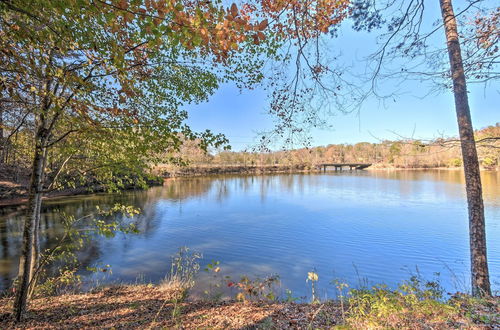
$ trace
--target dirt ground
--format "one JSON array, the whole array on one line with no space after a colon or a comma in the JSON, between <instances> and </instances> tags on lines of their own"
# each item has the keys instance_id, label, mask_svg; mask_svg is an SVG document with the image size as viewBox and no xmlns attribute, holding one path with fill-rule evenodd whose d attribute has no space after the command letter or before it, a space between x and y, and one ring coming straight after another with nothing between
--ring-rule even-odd
<instances>
[{"instance_id":1,"label":"dirt ground","mask_svg":"<svg viewBox=\"0 0 500 330\"><path fill-rule=\"evenodd\" d=\"M182 300L178 292L145 285L139 286L124 286L108 288L86 294L70 294L54 297L34 299L30 304L28 316L20 323L15 323L11 314L13 298L0 299L0 328L7 329L60 329L103 328L168 328L191 329L209 328L214 329L285 329L330 328L340 320L341 312L339 306L331 302L324 304L271 303L261 302L209 302L201 301L191 302Z\"/></svg>"}]
</instances>

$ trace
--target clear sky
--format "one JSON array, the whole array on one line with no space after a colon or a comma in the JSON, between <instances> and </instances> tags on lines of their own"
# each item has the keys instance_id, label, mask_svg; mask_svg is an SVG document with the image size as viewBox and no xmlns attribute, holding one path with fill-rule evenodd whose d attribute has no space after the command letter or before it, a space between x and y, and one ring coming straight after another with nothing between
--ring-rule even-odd
<instances>
[{"instance_id":1,"label":"clear sky","mask_svg":"<svg viewBox=\"0 0 500 330\"><path fill-rule=\"evenodd\" d=\"M402 136L427 140L441 136L454 136L458 134L452 91L445 90L440 94L423 97L428 87L414 80L404 85L406 93L399 96L395 102L388 102L381 106L376 99L370 99L365 102L359 112L346 115L338 113L330 119L332 129L311 131L313 146L342 143L376 142L380 139L399 139L395 132ZM266 112L269 102L263 90L241 91L231 85L224 85L205 103L188 107L190 115L189 124L196 130L210 129L215 132L224 133L229 139L233 150L239 151L253 145L258 132L272 129L272 119ZM469 97L474 128L480 128L500 122L500 88L497 83L486 86L469 85ZM361 59L375 50L373 35L355 33L347 28L342 30L341 37L332 41L337 47L341 47L343 55L351 59L354 70L362 70L366 66ZM433 2L434 7L430 6L428 20L432 20L439 16L438 0ZM432 41L444 45L443 31L441 30Z\"/></svg>"}]
</instances>

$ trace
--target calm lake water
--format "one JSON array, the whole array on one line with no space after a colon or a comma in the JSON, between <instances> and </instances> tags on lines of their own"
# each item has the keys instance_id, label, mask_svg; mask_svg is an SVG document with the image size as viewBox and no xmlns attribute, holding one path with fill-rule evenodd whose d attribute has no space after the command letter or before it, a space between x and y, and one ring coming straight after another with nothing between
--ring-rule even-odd
<instances>
[{"instance_id":1,"label":"calm lake water","mask_svg":"<svg viewBox=\"0 0 500 330\"><path fill-rule=\"evenodd\" d=\"M338 278L354 286L364 283L383 283L394 286L418 271L425 279L432 279L437 271L444 287L450 291L469 289L469 257L467 213L462 171L367 171L314 174L210 177L168 180L163 187L114 195L96 195L58 199L43 204L43 246L51 246L61 231L59 210L79 217L95 210L96 205L105 206L120 202L140 207L144 212L138 217L140 233L135 235L118 235L114 238L94 240L78 254L84 266L112 265L112 273L103 280L117 282L160 281L170 269L170 258L182 245L203 253L202 266L214 260L220 261L221 274L236 277L243 274L262 277L279 273L283 288L291 289L294 296L307 296L310 292L310 283L306 283L307 272L314 270L319 274L319 292L322 298L335 296L335 288L329 282ZM483 179L487 226L489 264L493 289L500 291L500 172L483 172ZM22 212L11 208L1 210L0 217L0 289L7 289L16 273L20 247ZM97 277L83 272L88 280Z\"/></svg>"}]
</instances>

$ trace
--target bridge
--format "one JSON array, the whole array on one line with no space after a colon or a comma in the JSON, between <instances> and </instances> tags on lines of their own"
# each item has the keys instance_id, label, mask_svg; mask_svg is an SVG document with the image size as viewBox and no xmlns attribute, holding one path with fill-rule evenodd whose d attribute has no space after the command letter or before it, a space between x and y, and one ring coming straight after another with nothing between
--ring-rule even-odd
<instances>
[{"instance_id":1,"label":"bridge","mask_svg":"<svg viewBox=\"0 0 500 330\"><path fill-rule=\"evenodd\" d=\"M361 163L327 163L323 164L318 164L319 169L324 171L325 173L328 166L329 167L334 167L336 172L337 171L342 171L344 167L345 168L349 168L350 171L355 170L362 170L367 168L373 164Z\"/></svg>"}]
</instances>

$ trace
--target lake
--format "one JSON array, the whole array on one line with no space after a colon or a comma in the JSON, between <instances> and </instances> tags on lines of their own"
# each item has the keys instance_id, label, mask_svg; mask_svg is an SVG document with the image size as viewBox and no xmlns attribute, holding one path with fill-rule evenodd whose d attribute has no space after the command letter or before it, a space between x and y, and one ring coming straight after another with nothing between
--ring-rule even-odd
<instances>
[{"instance_id":1,"label":"lake","mask_svg":"<svg viewBox=\"0 0 500 330\"><path fill-rule=\"evenodd\" d=\"M467 211L462 171L430 170L426 171L347 171L316 174L204 177L166 180L164 187L154 187L144 191L130 191L120 194L101 194L63 198L44 202L42 224L42 246L52 246L61 232L60 211L79 217L94 211L96 207L123 203L140 207L142 212L138 219L139 234L121 234L109 239L92 240L78 255L84 266L111 265L113 274L93 274L82 270L85 279L112 282L160 281L170 270L170 258L182 245L203 254L202 267L213 260L220 261L221 273L236 278L242 274L260 277L279 273L282 287L292 290L294 296L310 296L310 283L306 283L307 273L314 270L319 275L318 292L321 298L333 297L336 292L331 280L339 279L354 287L364 284L384 283L392 287L418 273L425 279L433 279L436 272L445 289L451 292L469 290L469 256ZM500 290L500 172L482 172L487 229L489 265L493 290ZM16 273L21 241L22 212L13 208L4 208L0 214L0 289L7 289ZM207 277L202 270L197 286L201 291Z\"/></svg>"}]
</instances>

